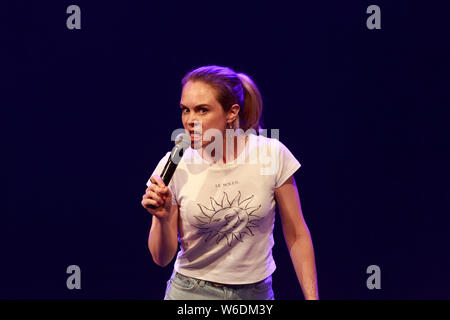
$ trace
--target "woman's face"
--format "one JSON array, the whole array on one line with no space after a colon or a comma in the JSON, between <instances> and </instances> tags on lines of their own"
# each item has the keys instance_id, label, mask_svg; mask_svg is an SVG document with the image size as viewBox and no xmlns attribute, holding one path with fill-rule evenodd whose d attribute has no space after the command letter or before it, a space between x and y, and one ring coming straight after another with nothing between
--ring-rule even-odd
<instances>
[{"instance_id":1,"label":"woman's face","mask_svg":"<svg viewBox=\"0 0 450 320\"><path fill-rule=\"evenodd\" d=\"M213 141L202 138L207 130L212 128L224 132L227 124L227 116L220 103L216 100L214 88L207 84L201 81L188 81L184 86L182 92L180 104L180 107L182 111L182 122L184 127L190 134L192 144L197 141L197 146L201 146L203 148Z\"/></svg>"}]
</instances>

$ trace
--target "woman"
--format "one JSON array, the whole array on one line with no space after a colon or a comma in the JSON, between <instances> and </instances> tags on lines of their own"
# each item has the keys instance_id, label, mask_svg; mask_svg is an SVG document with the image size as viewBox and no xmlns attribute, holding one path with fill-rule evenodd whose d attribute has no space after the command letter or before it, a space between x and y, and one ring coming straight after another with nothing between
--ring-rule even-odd
<instances>
[{"instance_id":1,"label":"woman","mask_svg":"<svg viewBox=\"0 0 450 320\"><path fill-rule=\"evenodd\" d=\"M181 110L184 129L191 135L191 146L187 148L168 186L164 184L159 176L171 152L162 158L148 182L142 205L153 216L148 242L149 249L156 264L167 267L177 252L179 240L181 246L176 259L173 272L168 282L164 299L250 299L255 300L274 299L271 276L276 267L272 255L275 208L277 203L285 238L298 279L306 299L319 299L313 246L308 228L303 218L298 192L293 175L300 165L290 151L278 140L254 134L260 127L262 100L258 88L248 76L220 66L205 66L189 72L182 80ZM230 130L239 132L228 139Z\"/></svg>"}]
</instances>

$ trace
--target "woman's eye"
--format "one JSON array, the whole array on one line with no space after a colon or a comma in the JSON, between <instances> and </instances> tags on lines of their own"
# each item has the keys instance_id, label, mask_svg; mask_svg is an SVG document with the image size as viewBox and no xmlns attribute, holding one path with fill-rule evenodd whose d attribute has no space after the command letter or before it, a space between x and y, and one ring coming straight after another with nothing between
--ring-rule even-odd
<instances>
[{"instance_id":1,"label":"woman's eye","mask_svg":"<svg viewBox=\"0 0 450 320\"><path fill-rule=\"evenodd\" d=\"M199 108L199 112L202 114L206 113L208 110L208 109L201 108L200 110ZM190 111L189 110L188 108L182 108L181 111L182 113L186 113Z\"/></svg>"}]
</instances>

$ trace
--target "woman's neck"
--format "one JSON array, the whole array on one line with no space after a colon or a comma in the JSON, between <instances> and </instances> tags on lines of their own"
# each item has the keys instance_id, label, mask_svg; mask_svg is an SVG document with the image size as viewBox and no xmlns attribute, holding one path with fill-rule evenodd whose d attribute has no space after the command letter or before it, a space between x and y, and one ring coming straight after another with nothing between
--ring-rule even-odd
<instances>
[{"instance_id":1,"label":"woman's neck","mask_svg":"<svg viewBox=\"0 0 450 320\"><path fill-rule=\"evenodd\" d=\"M223 139L222 150L222 157L219 155L216 156L216 148L210 146L214 141L205 146L201 148L201 154L204 159L212 163L217 164L225 164L238 158L245 148L248 142L248 136L243 134L233 135L227 144L227 139Z\"/></svg>"}]
</instances>

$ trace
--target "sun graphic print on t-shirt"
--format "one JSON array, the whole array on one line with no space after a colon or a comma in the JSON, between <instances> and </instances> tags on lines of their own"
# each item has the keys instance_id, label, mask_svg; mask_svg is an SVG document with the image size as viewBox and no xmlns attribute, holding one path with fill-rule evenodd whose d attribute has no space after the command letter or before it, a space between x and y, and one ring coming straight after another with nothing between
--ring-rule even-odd
<instances>
[{"instance_id":1,"label":"sun graphic print on t-shirt","mask_svg":"<svg viewBox=\"0 0 450 320\"><path fill-rule=\"evenodd\" d=\"M204 242L216 238L216 244L225 238L230 247L235 240L243 242L244 234L250 236L254 236L252 228L258 227L257 221L263 219L255 214L257 210L261 208L261 205L251 205L254 195L241 200L241 193L239 190L237 194L230 202L228 194L225 191L219 203L212 197L210 197L211 202L209 208L201 204L197 204L201 211L201 215L194 216L198 223L195 227L199 229L201 234L206 235Z\"/></svg>"}]
</instances>

